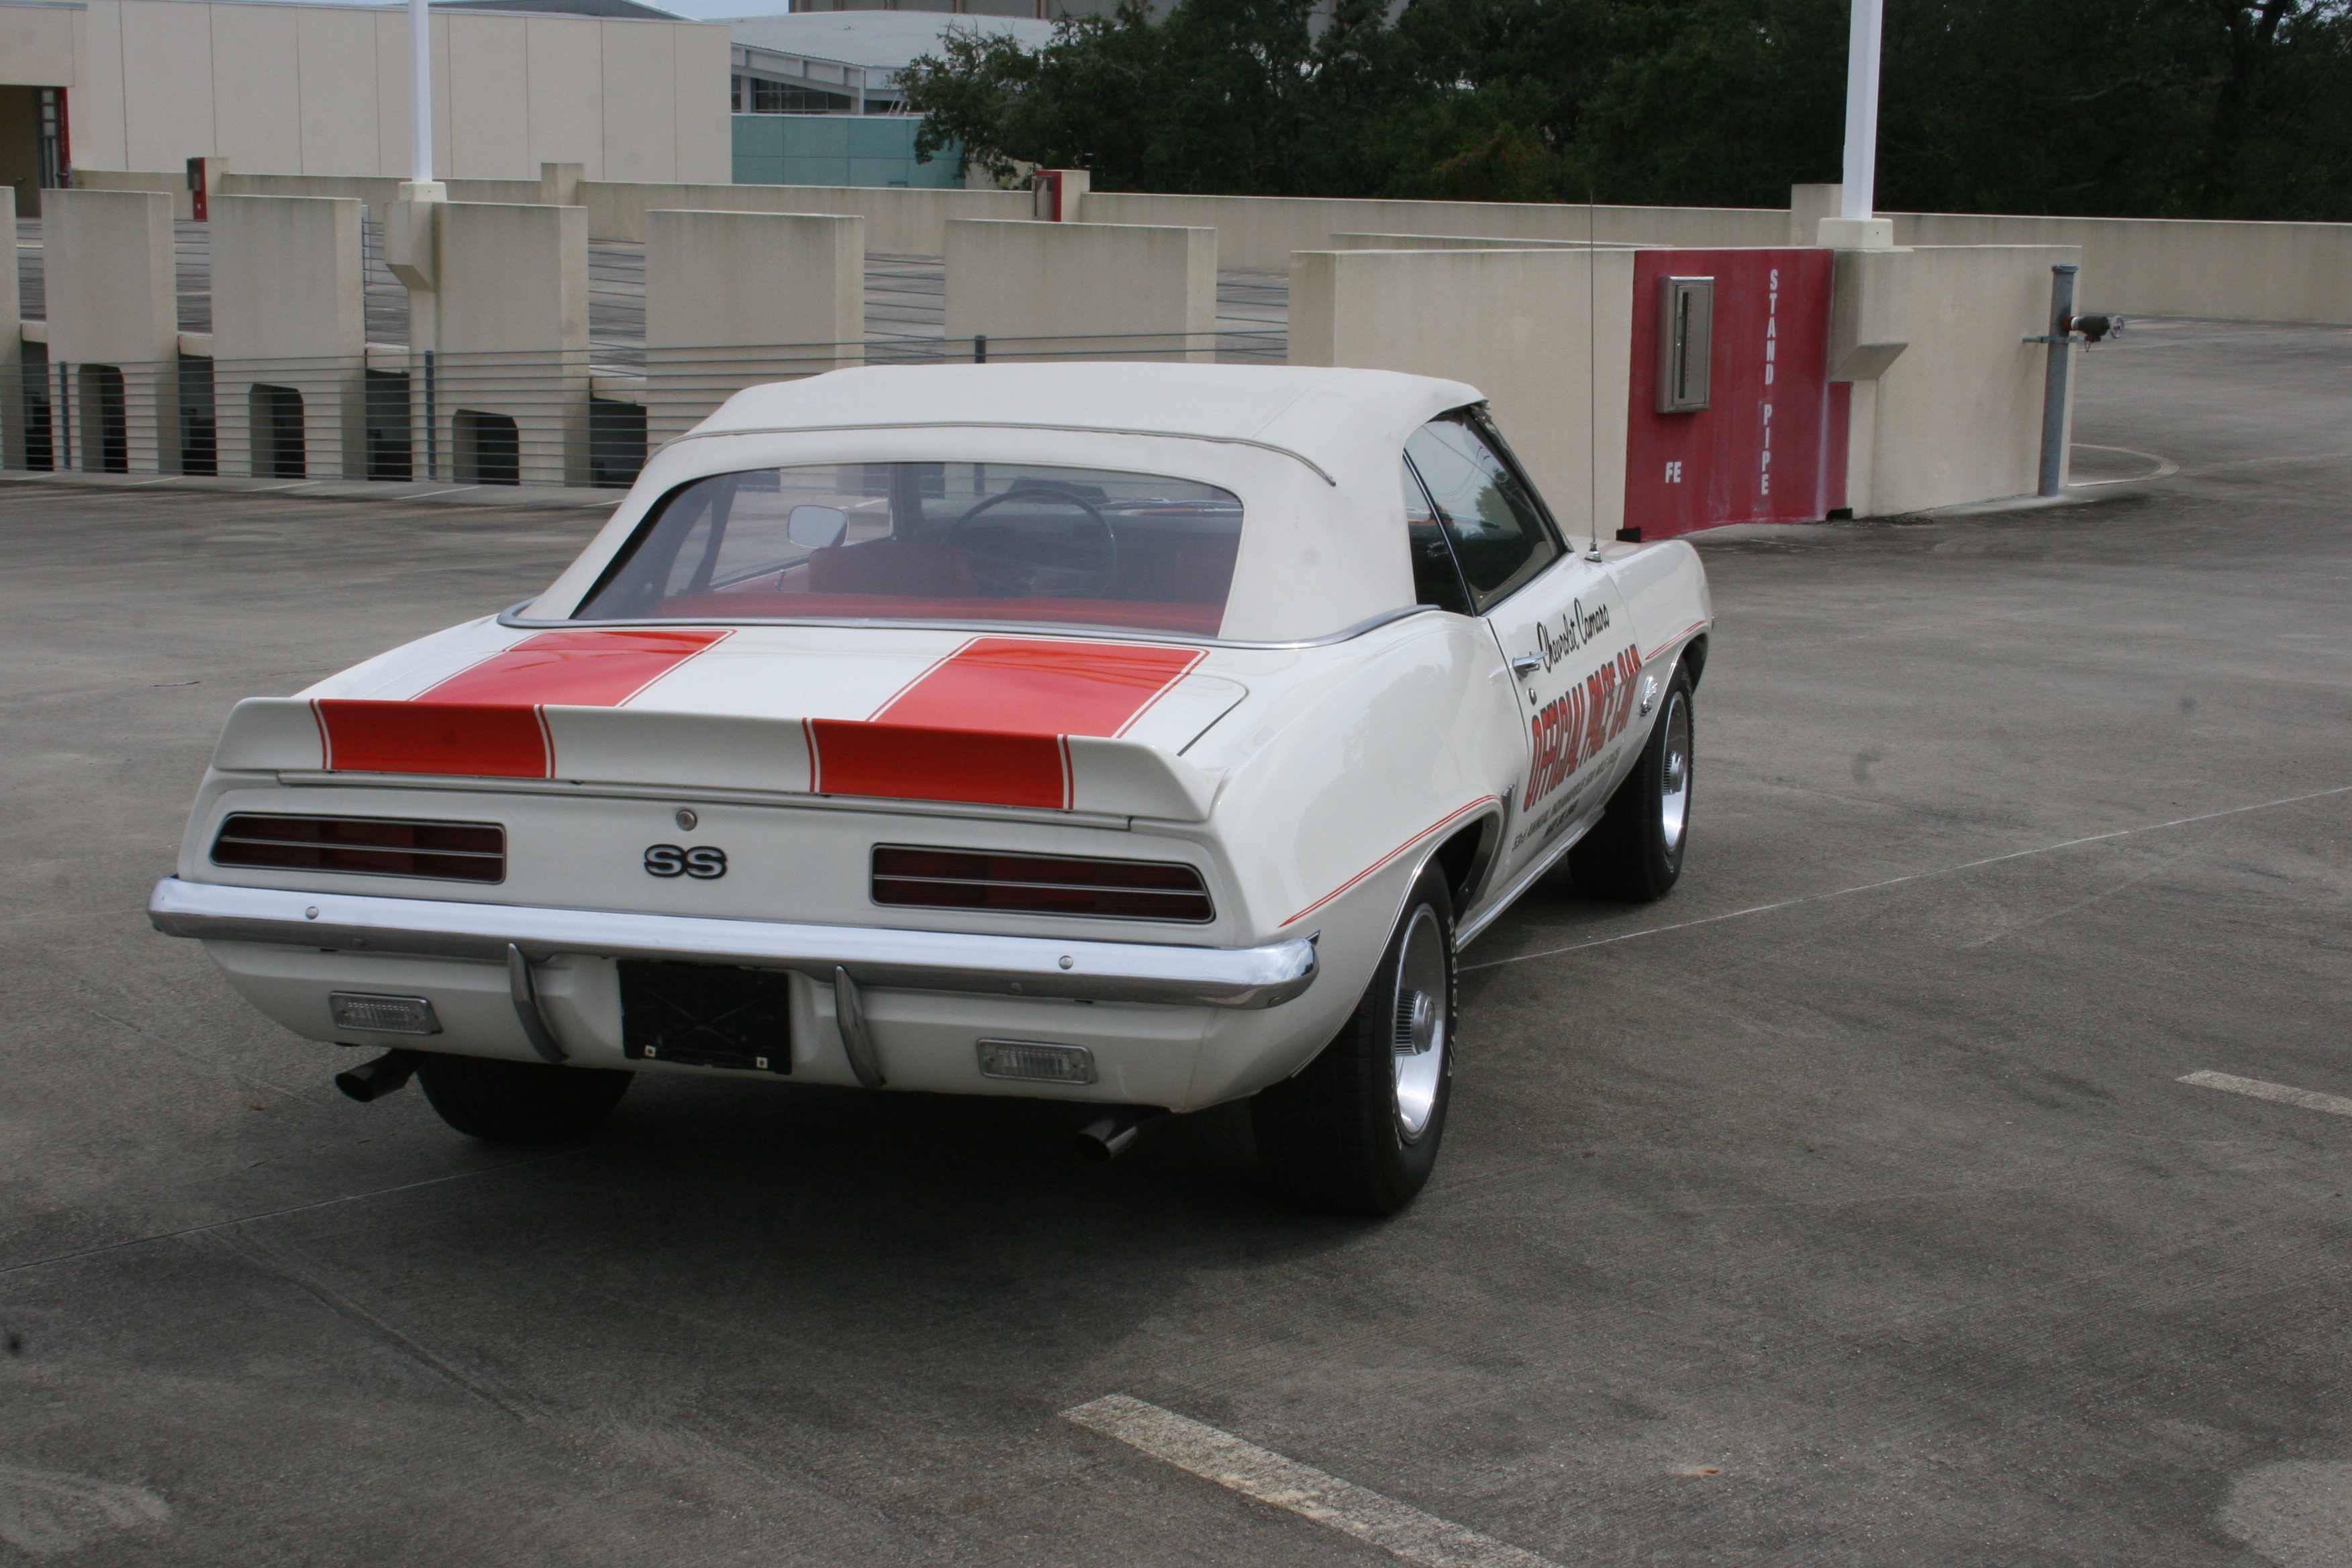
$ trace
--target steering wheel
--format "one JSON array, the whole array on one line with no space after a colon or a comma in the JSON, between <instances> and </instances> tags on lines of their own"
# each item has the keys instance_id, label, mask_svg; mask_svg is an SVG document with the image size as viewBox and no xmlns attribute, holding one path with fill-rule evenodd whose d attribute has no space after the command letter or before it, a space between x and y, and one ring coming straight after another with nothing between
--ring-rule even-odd
<instances>
[{"instance_id":1,"label":"steering wheel","mask_svg":"<svg viewBox=\"0 0 2352 1568\"><path fill-rule=\"evenodd\" d=\"M1117 577L1119 552L1116 531L1102 510L1082 494L1058 487L1031 485L984 497L951 522L940 536L942 543L954 543L957 532L991 509L1013 501L1052 500L1080 508L1103 537L1104 563L1090 571L1023 559L1016 555L991 555L961 547L982 582L1018 597L1035 595L1042 585L1036 579L1041 575L1071 577L1076 585L1055 596L1091 597L1107 589Z\"/></svg>"}]
</instances>

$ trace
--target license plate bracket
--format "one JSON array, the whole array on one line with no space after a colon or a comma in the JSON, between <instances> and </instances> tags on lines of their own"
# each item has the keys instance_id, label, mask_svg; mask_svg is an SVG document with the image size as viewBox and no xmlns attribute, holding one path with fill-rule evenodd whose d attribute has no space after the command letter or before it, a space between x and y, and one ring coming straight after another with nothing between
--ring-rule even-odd
<instances>
[{"instance_id":1,"label":"license plate bracket","mask_svg":"<svg viewBox=\"0 0 2352 1568\"><path fill-rule=\"evenodd\" d=\"M785 972L663 961L625 960L618 963L625 1058L788 1075L792 1062L791 976Z\"/></svg>"}]
</instances>

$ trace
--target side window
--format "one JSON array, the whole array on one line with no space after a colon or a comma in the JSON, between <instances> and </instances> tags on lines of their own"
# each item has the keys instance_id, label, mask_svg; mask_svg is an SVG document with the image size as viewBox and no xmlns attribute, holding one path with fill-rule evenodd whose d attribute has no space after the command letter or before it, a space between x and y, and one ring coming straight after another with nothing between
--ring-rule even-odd
<instances>
[{"instance_id":1,"label":"side window","mask_svg":"<svg viewBox=\"0 0 2352 1568\"><path fill-rule=\"evenodd\" d=\"M1465 615L1474 613L1449 543L1412 467L1401 459L1400 471L1417 603Z\"/></svg>"},{"instance_id":2,"label":"side window","mask_svg":"<svg viewBox=\"0 0 2352 1568\"><path fill-rule=\"evenodd\" d=\"M1428 491L1459 565L1482 609L1538 573L1561 552L1538 500L1471 410L1448 414L1424 426L1407 441L1407 458Z\"/></svg>"}]
</instances>

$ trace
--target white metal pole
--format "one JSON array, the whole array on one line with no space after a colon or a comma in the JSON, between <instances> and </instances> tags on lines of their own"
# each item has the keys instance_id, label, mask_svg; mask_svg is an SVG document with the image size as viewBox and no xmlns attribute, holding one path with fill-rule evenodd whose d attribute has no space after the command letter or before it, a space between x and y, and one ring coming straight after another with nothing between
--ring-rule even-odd
<instances>
[{"instance_id":1,"label":"white metal pole","mask_svg":"<svg viewBox=\"0 0 2352 1568\"><path fill-rule=\"evenodd\" d=\"M408 0L411 57L412 181L420 185L433 183L432 100L430 52L431 47L430 17L427 0Z\"/></svg>"},{"instance_id":2,"label":"white metal pole","mask_svg":"<svg viewBox=\"0 0 2352 1568\"><path fill-rule=\"evenodd\" d=\"M1883 0L1852 0L1845 132L1840 216L1852 220L1874 216L1875 150L1877 137L1883 10Z\"/></svg>"}]
</instances>

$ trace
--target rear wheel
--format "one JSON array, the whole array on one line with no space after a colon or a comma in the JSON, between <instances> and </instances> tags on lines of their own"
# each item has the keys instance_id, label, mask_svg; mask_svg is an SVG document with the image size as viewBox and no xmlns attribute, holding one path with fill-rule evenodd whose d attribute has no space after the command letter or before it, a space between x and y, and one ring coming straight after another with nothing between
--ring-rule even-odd
<instances>
[{"instance_id":1,"label":"rear wheel","mask_svg":"<svg viewBox=\"0 0 2352 1568\"><path fill-rule=\"evenodd\" d=\"M1679 878L1686 845L1694 775L1692 687L1686 672L1678 668L1669 681L1653 731L1635 766L1612 796L1602 818L1570 852L1570 862L1578 888L1591 895L1631 902L1651 902L1664 897Z\"/></svg>"},{"instance_id":2,"label":"rear wheel","mask_svg":"<svg viewBox=\"0 0 2352 1568\"><path fill-rule=\"evenodd\" d=\"M633 1073L440 1054L424 1054L415 1073L432 1107L451 1128L488 1142L531 1144L561 1142L580 1135L604 1122L632 1082Z\"/></svg>"},{"instance_id":3,"label":"rear wheel","mask_svg":"<svg viewBox=\"0 0 2352 1568\"><path fill-rule=\"evenodd\" d=\"M1450 1094L1455 996L1453 910L1444 880L1433 867L1415 885L1370 984L1341 1032L1304 1071L1263 1091L1253 1101L1253 1124L1262 1164L1273 1184L1287 1197L1309 1206L1377 1216L1394 1213L1410 1202L1429 1178L1442 1140Z\"/></svg>"}]
</instances>

